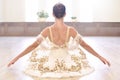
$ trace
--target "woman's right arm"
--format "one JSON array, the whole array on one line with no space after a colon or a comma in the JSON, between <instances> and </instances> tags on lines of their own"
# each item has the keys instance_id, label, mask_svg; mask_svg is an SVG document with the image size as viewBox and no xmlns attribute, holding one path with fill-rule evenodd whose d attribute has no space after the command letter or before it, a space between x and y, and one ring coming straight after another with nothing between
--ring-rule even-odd
<instances>
[{"instance_id":1,"label":"woman's right arm","mask_svg":"<svg viewBox=\"0 0 120 80\"><path fill-rule=\"evenodd\" d=\"M11 61L10 62L8 65L9 68L12 64L13 64L19 59L33 50L42 42L43 38L42 36L46 37L48 34L48 29L47 28L43 30L36 40L37 41L35 41L24 50L17 56ZM41 35L41 36L40 37L40 35Z\"/></svg>"},{"instance_id":2,"label":"woman's right arm","mask_svg":"<svg viewBox=\"0 0 120 80\"><path fill-rule=\"evenodd\" d=\"M10 62L8 65L9 68L12 64L13 64L20 58L27 54L37 47L39 45L37 40L35 41L30 45L23 51L11 61ZM43 40L42 39L40 40L39 38L39 42Z\"/></svg>"}]
</instances>

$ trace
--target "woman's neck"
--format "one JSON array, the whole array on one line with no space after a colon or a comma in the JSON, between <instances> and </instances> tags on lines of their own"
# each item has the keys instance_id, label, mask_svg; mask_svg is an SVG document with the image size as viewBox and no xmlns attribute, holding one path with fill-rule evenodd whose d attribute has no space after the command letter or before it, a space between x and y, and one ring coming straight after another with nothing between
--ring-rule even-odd
<instances>
[{"instance_id":1,"label":"woman's neck","mask_svg":"<svg viewBox=\"0 0 120 80\"><path fill-rule=\"evenodd\" d=\"M55 24L54 22L55 27L60 28L65 27L65 25L63 19L63 18L59 19L55 19Z\"/></svg>"}]
</instances>

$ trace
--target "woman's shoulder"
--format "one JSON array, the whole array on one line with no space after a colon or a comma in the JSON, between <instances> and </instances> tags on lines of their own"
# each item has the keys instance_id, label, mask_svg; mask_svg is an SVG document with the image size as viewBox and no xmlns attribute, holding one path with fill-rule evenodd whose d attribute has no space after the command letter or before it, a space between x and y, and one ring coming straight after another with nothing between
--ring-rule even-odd
<instances>
[{"instance_id":1,"label":"woman's shoulder","mask_svg":"<svg viewBox=\"0 0 120 80\"><path fill-rule=\"evenodd\" d=\"M49 26L48 26L41 31L44 32L49 31L49 30L53 25Z\"/></svg>"},{"instance_id":2,"label":"woman's shoulder","mask_svg":"<svg viewBox=\"0 0 120 80\"><path fill-rule=\"evenodd\" d=\"M69 34L70 36L75 37L77 34L77 30L72 26L68 26L69 28Z\"/></svg>"},{"instance_id":3,"label":"woman's shoulder","mask_svg":"<svg viewBox=\"0 0 120 80\"><path fill-rule=\"evenodd\" d=\"M72 26L68 26L68 27L70 31L77 32L77 30Z\"/></svg>"},{"instance_id":4,"label":"woman's shoulder","mask_svg":"<svg viewBox=\"0 0 120 80\"><path fill-rule=\"evenodd\" d=\"M50 28L53 26L51 25L52 26L48 26L41 31L41 35L45 36L44 37L48 36Z\"/></svg>"}]
</instances>

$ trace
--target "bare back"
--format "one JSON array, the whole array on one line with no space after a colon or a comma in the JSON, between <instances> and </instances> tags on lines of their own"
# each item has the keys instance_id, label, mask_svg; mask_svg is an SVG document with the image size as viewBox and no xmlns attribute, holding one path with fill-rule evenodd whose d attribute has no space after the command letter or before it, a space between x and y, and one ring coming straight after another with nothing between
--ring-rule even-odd
<instances>
[{"instance_id":1,"label":"bare back","mask_svg":"<svg viewBox=\"0 0 120 80\"><path fill-rule=\"evenodd\" d=\"M57 45L59 45L59 46L64 44L69 41L70 36L75 37L77 33L75 29L72 27L67 26L67 25L61 27L63 28L58 28L53 25L49 27L48 27L44 30L43 30L42 34L45 38L46 37L48 36L50 40L50 41Z\"/></svg>"}]
</instances>

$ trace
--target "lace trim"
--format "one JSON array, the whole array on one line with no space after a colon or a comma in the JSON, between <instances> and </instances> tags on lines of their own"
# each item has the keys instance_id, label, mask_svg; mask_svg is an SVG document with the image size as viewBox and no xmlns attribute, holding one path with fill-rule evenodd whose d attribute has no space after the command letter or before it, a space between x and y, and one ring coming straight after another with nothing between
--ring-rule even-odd
<instances>
[{"instance_id":1,"label":"lace trim","mask_svg":"<svg viewBox=\"0 0 120 80\"><path fill-rule=\"evenodd\" d=\"M30 62L34 64L32 64L28 67L33 70L37 70L41 72L57 72L68 71L77 72L75 71L79 72L81 72L79 71L83 68L87 68L91 66L88 65L87 59L86 61L86 56L81 50L80 53L81 56L71 55L71 60L77 65L71 65L71 67L70 68L66 67L66 64L64 60L59 61L57 58L55 62L55 67L52 69L51 70L49 66L47 67L44 66L45 63L49 61L48 60L49 56L43 56L43 57L38 59L37 57L36 59L37 54L36 51L34 51L31 56L30 58Z\"/></svg>"},{"instance_id":2,"label":"lace trim","mask_svg":"<svg viewBox=\"0 0 120 80\"><path fill-rule=\"evenodd\" d=\"M41 39L44 40L46 39L40 34L41 35L38 35L36 39L37 39L37 43L40 44Z\"/></svg>"},{"instance_id":3,"label":"lace trim","mask_svg":"<svg viewBox=\"0 0 120 80\"><path fill-rule=\"evenodd\" d=\"M76 36L74 39L76 42L81 43L82 41L82 37L78 32Z\"/></svg>"}]
</instances>

